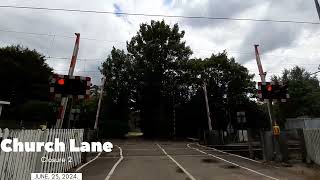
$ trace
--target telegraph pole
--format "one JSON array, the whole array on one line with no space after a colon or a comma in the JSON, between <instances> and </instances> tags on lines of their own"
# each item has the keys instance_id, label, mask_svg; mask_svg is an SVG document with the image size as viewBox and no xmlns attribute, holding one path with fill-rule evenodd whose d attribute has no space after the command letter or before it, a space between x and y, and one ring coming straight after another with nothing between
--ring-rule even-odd
<instances>
[{"instance_id":1,"label":"telegraph pole","mask_svg":"<svg viewBox=\"0 0 320 180\"><path fill-rule=\"evenodd\" d=\"M315 0L315 4L319 18L320 21L320 6L318 0Z\"/></svg>"},{"instance_id":2,"label":"telegraph pole","mask_svg":"<svg viewBox=\"0 0 320 180\"><path fill-rule=\"evenodd\" d=\"M174 92L173 101L173 136L175 139L176 135L176 109L175 98L175 94Z\"/></svg>"},{"instance_id":3,"label":"telegraph pole","mask_svg":"<svg viewBox=\"0 0 320 180\"><path fill-rule=\"evenodd\" d=\"M209 130L210 132L212 131L212 127L210 115L210 111L209 106L207 94L206 84L204 81L203 86L203 88L205 100L206 106L207 115L208 123Z\"/></svg>"},{"instance_id":4,"label":"telegraph pole","mask_svg":"<svg viewBox=\"0 0 320 180\"><path fill-rule=\"evenodd\" d=\"M74 71L77 57L79 48L80 34L81 33L75 33L76 37L75 45L74 47L73 54L72 56L70 65L68 74L69 76L73 76ZM62 128L64 118L66 109L68 102L68 97L62 97L60 106L59 111L58 118L56 122L55 128Z\"/></svg>"},{"instance_id":5,"label":"telegraph pole","mask_svg":"<svg viewBox=\"0 0 320 180\"><path fill-rule=\"evenodd\" d=\"M102 98L103 94L104 86L106 79L104 76L102 79L102 85L101 85L99 98L97 110L96 114L96 118L94 128L94 130L97 130L98 128L98 123L100 111Z\"/></svg>"}]
</instances>

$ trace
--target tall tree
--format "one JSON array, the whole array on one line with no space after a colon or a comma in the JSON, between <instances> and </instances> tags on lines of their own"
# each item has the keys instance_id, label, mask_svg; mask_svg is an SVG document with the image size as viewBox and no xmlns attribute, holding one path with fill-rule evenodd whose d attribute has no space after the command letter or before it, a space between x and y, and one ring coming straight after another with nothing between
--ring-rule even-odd
<instances>
[{"instance_id":1,"label":"tall tree","mask_svg":"<svg viewBox=\"0 0 320 180\"><path fill-rule=\"evenodd\" d=\"M128 119L128 113L133 112L140 115L140 125L142 130L146 136L167 136L173 133L173 123L176 122L179 129L193 129L195 123L204 130L207 123L203 123L206 119L202 88L203 83L206 82L207 86L210 105L210 109L213 115L214 125L216 129L225 129L230 122L235 123L236 116L236 112L241 110L258 111L256 104L249 99L255 94L255 86L252 80L253 76L248 71L245 67L235 62L234 58L229 58L226 52L215 54L208 58L202 59L190 59L192 52L183 40L184 35L184 31L180 31L177 24L171 27L163 21L151 21L151 24L141 24L140 28L136 35L127 43L127 52L113 48L110 55L102 65L101 72L107 77L106 96L105 100L106 106L104 114L108 114L109 119ZM117 115L113 117L115 111Z\"/></svg>"},{"instance_id":2,"label":"tall tree","mask_svg":"<svg viewBox=\"0 0 320 180\"><path fill-rule=\"evenodd\" d=\"M49 88L48 79L52 73L52 69L46 64L44 56L39 53L35 50L31 50L18 45L19 46L12 46L8 47L0 48L0 76L6 78L2 78L2 84L5 85L0 88L0 99L4 100L8 100L15 104L20 104L25 102L30 99L44 100L48 100L48 92Z\"/></svg>"},{"instance_id":3,"label":"tall tree","mask_svg":"<svg viewBox=\"0 0 320 180\"><path fill-rule=\"evenodd\" d=\"M106 80L105 92L103 104L102 114L101 118L103 119L105 130L109 135L114 136L118 136L122 135L127 132L128 128L128 122L130 110L131 110L135 107L133 102L135 93L135 89L133 85L134 79L133 63L129 55L128 55L122 50L117 49L113 47L111 53L106 60L102 63L101 73L105 76Z\"/></svg>"},{"instance_id":4,"label":"tall tree","mask_svg":"<svg viewBox=\"0 0 320 180\"><path fill-rule=\"evenodd\" d=\"M52 70L45 61L45 57L35 50L31 50L18 45L14 46L4 47L0 48L0 75L2 84L0 90L0 100L5 100L11 102L10 108L6 108L9 113L5 113L3 118L21 120L28 120L33 122L38 121L52 121L55 117L53 110L52 104L49 103L49 78L52 74ZM43 108L41 110L37 109L39 107Z\"/></svg>"},{"instance_id":5,"label":"tall tree","mask_svg":"<svg viewBox=\"0 0 320 180\"><path fill-rule=\"evenodd\" d=\"M179 27L176 23L172 28L163 21L151 21L151 24L141 24L138 32L127 44L127 49L129 54L135 62L136 77L137 83L137 94L138 92L137 102L139 105L141 116L141 123L142 129L146 135L159 134L169 134L165 131L168 130L166 119L166 114L168 114L168 104L167 97L171 96L170 90L175 83L173 82L177 73L178 63L182 61L188 61L189 57L192 53L191 49L183 42L184 32L179 30Z\"/></svg>"},{"instance_id":6,"label":"tall tree","mask_svg":"<svg viewBox=\"0 0 320 180\"><path fill-rule=\"evenodd\" d=\"M253 76L246 68L235 61L234 58L229 58L226 52L221 52L223 53L213 54L210 58L200 59L193 59L188 62L185 75L185 80L189 82L191 91L191 100L188 104L189 107L196 108L189 117L200 117L197 119L203 122L196 122L193 120L190 121L191 124L198 124L199 128L207 130L207 117L202 114L206 114L205 110L204 94L202 89L203 83L206 83L208 93L208 97L213 127L215 129L226 129L228 124L231 123L236 127L237 126L236 115L236 111L247 111L247 113L252 112L257 108L256 104L250 100L250 97L254 97L255 91L255 85L252 80ZM186 111L191 113L190 109Z\"/></svg>"}]
</instances>

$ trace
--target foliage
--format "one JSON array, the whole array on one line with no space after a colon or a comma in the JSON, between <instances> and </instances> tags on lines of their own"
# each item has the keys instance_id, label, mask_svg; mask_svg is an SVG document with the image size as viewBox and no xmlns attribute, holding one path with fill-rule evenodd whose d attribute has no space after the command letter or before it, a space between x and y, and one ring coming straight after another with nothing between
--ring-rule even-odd
<instances>
[{"instance_id":1,"label":"foliage","mask_svg":"<svg viewBox=\"0 0 320 180\"><path fill-rule=\"evenodd\" d=\"M51 109L53 109L52 104L46 101L43 101L31 100L27 102L20 106L19 111L21 117L25 124L35 123L39 125L42 124L51 124L55 123L56 117L56 113Z\"/></svg>"},{"instance_id":2,"label":"foliage","mask_svg":"<svg viewBox=\"0 0 320 180\"><path fill-rule=\"evenodd\" d=\"M53 107L48 103L49 97L49 85L48 80L52 73L52 69L46 64L44 56L39 53L35 50L31 50L18 45L14 46L4 47L0 48L0 75L2 77L2 85L0 89L0 100L10 101L11 105L6 108L7 112L4 118L9 119L15 119L17 120L26 119L30 120L36 116L43 120L48 121L52 120L50 108ZM38 108L43 109L43 112L39 112ZM44 117L47 112L48 117ZM27 114L26 110L27 108L29 112ZM34 119L33 121L38 121Z\"/></svg>"},{"instance_id":3,"label":"foliage","mask_svg":"<svg viewBox=\"0 0 320 180\"><path fill-rule=\"evenodd\" d=\"M14 104L20 104L32 99L44 100L48 100L48 91L49 87L48 80L51 74L52 74L52 70L45 62L44 56L38 53L37 51L28 49L18 45L19 46L12 46L8 47L0 48L0 77L7 77L2 79L2 83L6 86L2 86L0 90L0 99L10 101Z\"/></svg>"},{"instance_id":4,"label":"foliage","mask_svg":"<svg viewBox=\"0 0 320 180\"><path fill-rule=\"evenodd\" d=\"M122 50L113 48L110 55L102 65L101 72L107 77L102 116L103 114L105 123L109 123L110 127L106 125L109 129L116 124L122 124L122 122L128 122L129 114L133 112L140 114L141 128L145 135L149 136L167 136L173 133L173 120L176 119L178 133L184 134L197 132L197 127L201 129L207 129L205 105L203 101L204 98L202 88L204 81L207 85L208 93L214 128L219 129L225 129L229 123L236 124L236 112L245 109L252 112L251 118L254 119L253 113L259 113L263 115L254 101L249 100L255 93L255 86L252 80L253 76L248 71L245 67L235 62L234 58L229 58L226 52L214 54L209 58L201 59L190 59L192 52L183 39L185 32L180 30L178 25L176 24L171 27L163 21L151 21L151 24L141 24L138 32L127 44L127 53Z\"/></svg>"},{"instance_id":5,"label":"foliage","mask_svg":"<svg viewBox=\"0 0 320 180\"><path fill-rule=\"evenodd\" d=\"M175 93L174 90L178 88L178 82L180 74L179 70L179 63L187 61L192 53L191 49L181 40L184 36L185 32L180 30L176 23L172 28L163 21L151 21L151 24L141 24L138 32L127 44L128 55L133 58L136 75L136 101L138 105L141 117L141 127L146 136L155 135L164 135L168 134L168 123L166 117L168 113L168 107L173 106L172 101L173 101L172 97ZM175 99L176 102L179 99Z\"/></svg>"},{"instance_id":6,"label":"foliage","mask_svg":"<svg viewBox=\"0 0 320 180\"><path fill-rule=\"evenodd\" d=\"M106 78L106 83L105 90L104 99L101 106L105 108L101 110L101 117L103 126L106 133L103 135L112 136L119 136L119 134L115 132L115 128L120 132L127 133L128 128L128 124L129 110L133 108L132 104L132 100L134 99L135 90L133 86L134 78L133 63L128 55L122 50L117 49L113 48L110 54L106 60L102 65L101 72Z\"/></svg>"},{"instance_id":7,"label":"foliage","mask_svg":"<svg viewBox=\"0 0 320 180\"><path fill-rule=\"evenodd\" d=\"M281 77L272 77L272 81L282 81L288 83L288 87L290 98L287 103L279 103L275 108L276 114L280 121L284 121L285 118L302 116L319 117L320 115L320 92L319 81L316 77L311 75L312 74L308 72L303 68L297 66L291 69L285 69L283 72Z\"/></svg>"},{"instance_id":8,"label":"foliage","mask_svg":"<svg viewBox=\"0 0 320 180\"><path fill-rule=\"evenodd\" d=\"M205 82L207 88L209 105L211 114L212 123L214 129L227 129L228 124L232 124L234 128L238 126L236 116L236 112L241 111L246 111L248 122L247 126L256 127L262 127L255 122L260 122L265 120L263 112L258 109L257 104L250 99L250 97L254 97L255 93L255 83L252 81L253 75L249 74L248 70L240 64L236 63L233 58L228 58L227 53L223 52L216 55L212 54L211 58L201 59L192 59L187 64L188 70L185 75L189 82L195 93L191 93L191 100L185 106L180 108L182 115L184 121L188 120L190 129L195 126L199 129L205 130L208 129L204 98L204 94L202 88Z\"/></svg>"}]
</instances>

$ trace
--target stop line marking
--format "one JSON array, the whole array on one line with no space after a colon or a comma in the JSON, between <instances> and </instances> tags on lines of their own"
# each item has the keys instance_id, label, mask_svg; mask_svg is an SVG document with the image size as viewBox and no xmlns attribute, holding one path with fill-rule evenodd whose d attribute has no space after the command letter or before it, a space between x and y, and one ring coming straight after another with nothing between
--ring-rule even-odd
<instances>
[{"instance_id":1,"label":"stop line marking","mask_svg":"<svg viewBox=\"0 0 320 180\"><path fill-rule=\"evenodd\" d=\"M265 177L268 178L275 180L279 180L278 178L272 177L267 175L251 169L240 165L235 163L222 158L211 154L209 153L207 153L196 148L190 147L190 144L187 144L187 148L188 147L191 149L193 149L197 151L207 155L228 163L241 168L249 171L254 173Z\"/></svg>"},{"instance_id":2,"label":"stop line marking","mask_svg":"<svg viewBox=\"0 0 320 180\"><path fill-rule=\"evenodd\" d=\"M157 143L155 144L162 150L164 154L176 164L191 180L196 180L186 169L181 166L183 165L181 165L171 156Z\"/></svg>"},{"instance_id":3,"label":"stop line marking","mask_svg":"<svg viewBox=\"0 0 320 180\"><path fill-rule=\"evenodd\" d=\"M237 157L251 161L256 163L260 163L260 164L263 162L258 161L248 158L234 154L222 151L215 148L205 146L201 145L198 143L197 144L197 145L204 148L211 149L218 152L226 154Z\"/></svg>"}]
</instances>

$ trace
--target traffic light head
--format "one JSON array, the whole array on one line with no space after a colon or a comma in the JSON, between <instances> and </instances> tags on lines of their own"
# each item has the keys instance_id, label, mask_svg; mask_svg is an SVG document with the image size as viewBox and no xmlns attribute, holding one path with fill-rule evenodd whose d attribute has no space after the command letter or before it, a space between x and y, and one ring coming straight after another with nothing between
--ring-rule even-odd
<instances>
[{"instance_id":1,"label":"traffic light head","mask_svg":"<svg viewBox=\"0 0 320 180\"><path fill-rule=\"evenodd\" d=\"M273 83L267 82L263 83L259 82L258 85L258 91L259 97L262 101L266 99L273 100L280 100L283 102L284 102L289 98L288 89L288 85L286 82L285 84L280 82L281 83Z\"/></svg>"},{"instance_id":2,"label":"traffic light head","mask_svg":"<svg viewBox=\"0 0 320 180\"><path fill-rule=\"evenodd\" d=\"M54 75L51 80L51 84L50 91L54 97L64 97L68 96L82 98L88 98L88 97L90 93L90 87L91 83L90 80L92 80L88 77L73 76L61 75Z\"/></svg>"},{"instance_id":3,"label":"traffic light head","mask_svg":"<svg viewBox=\"0 0 320 180\"><path fill-rule=\"evenodd\" d=\"M57 81L58 85L62 85L61 86L65 84L65 80L63 79L58 79Z\"/></svg>"}]
</instances>

